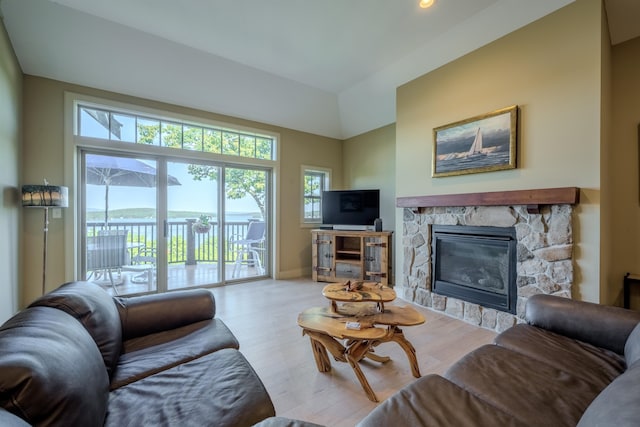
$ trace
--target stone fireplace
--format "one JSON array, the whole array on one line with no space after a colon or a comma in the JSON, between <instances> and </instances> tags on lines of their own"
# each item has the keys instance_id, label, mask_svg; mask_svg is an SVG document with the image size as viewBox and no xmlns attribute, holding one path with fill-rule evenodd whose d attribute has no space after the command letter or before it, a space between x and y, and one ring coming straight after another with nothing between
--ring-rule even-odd
<instances>
[{"instance_id":1,"label":"stone fireplace","mask_svg":"<svg viewBox=\"0 0 640 427\"><path fill-rule=\"evenodd\" d=\"M557 295L570 298L573 281L573 207L578 201L578 188L570 187L561 189L531 190L497 193L476 193L465 195L432 196L401 198L397 199L397 206L403 207L403 226L401 248L404 254L404 261L396 288L397 293L405 299L483 327L500 332L523 320L525 303L531 295L543 293ZM516 295L511 295L506 308L479 301L473 296L447 291L447 286L442 286L442 273L431 267L438 248L433 240L440 230L452 230L454 226L472 230L482 235L490 229L513 229L515 257L514 287ZM500 274L501 266L493 266L493 272L459 273L453 281L482 283L477 274ZM444 282L451 282L451 275L444 274ZM499 251L488 257L500 257ZM470 263L462 258L457 261ZM474 250L463 247L463 251ZM472 269L481 267L477 263Z\"/></svg>"}]
</instances>

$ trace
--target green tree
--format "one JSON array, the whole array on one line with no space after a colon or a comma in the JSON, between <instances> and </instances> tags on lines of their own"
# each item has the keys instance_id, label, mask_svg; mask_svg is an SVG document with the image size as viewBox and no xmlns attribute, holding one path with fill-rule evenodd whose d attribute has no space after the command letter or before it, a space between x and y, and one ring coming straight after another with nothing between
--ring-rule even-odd
<instances>
[{"instance_id":1,"label":"green tree","mask_svg":"<svg viewBox=\"0 0 640 427\"><path fill-rule=\"evenodd\" d=\"M271 141L263 138L219 130L205 129L203 143L203 151L255 158L271 158ZM264 171L236 168L226 168L225 180L226 186L226 196L231 199L241 199L248 195L256 202L263 218L265 218L266 186L266 175ZM196 181L200 181L205 179L218 180L219 168L214 166L198 165L188 165L188 171Z\"/></svg>"},{"instance_id":2,"label":"green tree","mask_svg":"<svg viewBox=\"0 0 640 427\"><path fill-rule=\"evenodd\" d=\"M144 123L138 122L138 143L164 146L172 148L181 148L200 151L261 159L272 159L273 141L270 139L228 131L184 125L170 122L148 121ZM239 199L249 196L256 202L263 218L265 218L266 186L266 172L262 171L238 168L227 168L225 177L226 189L226 196L231 199ZM218 180L219 167L190 164L187 171L193 176L194 180L200 181L205 179Z\"/></svg>"},{"instance_id":3,"label":"green tree","mask_svg":"<svg viewBox=\"0 0 640 427\"><path fill-rule=\"evenodd\" d=\"M160 122L152 120L140 120L137 125L137 143L149 145L157 145L160 131Z\"/></svg>"},{"instance_id":4,"label":"green tree","mask_svg":"<svg viewBox=\"0 0 640 427\"><path fill-rule=\"evenodd\" d=\"M324 172L305 171L304 182L304 211L305 219L321 219L321 201L322 191L324 187L323 183L325 178Z\"/></svg>"},{"instance_id":5,"label":"green tree","mask_svg":"<svg viewBox=\"0 0 640 427\"><path fill-rule=\"evenodd\" d=\"M255 201L260 211L263 218L265 218L266 186L266 173L262 171L248 169L234 168L225 168L226 196L230 199L241 199L248 195ZM205 179L218 180L219 168L211 166L190 164L188 167L188 171L197 182Z\"/></svg>"}]
</instances>

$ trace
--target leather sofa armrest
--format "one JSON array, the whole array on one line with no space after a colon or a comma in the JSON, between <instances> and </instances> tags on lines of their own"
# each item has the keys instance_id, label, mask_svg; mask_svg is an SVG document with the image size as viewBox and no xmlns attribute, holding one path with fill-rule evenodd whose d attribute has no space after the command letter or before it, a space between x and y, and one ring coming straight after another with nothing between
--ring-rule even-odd
<instances>
[{"instance_id":1,"label":"leather sofa armrest","mask_svg":"<svg viewBox=\"0 0 640 427\"><path fill-rule=\"evenodd\" d=\"M565 298L548 295L534 295L527 300L525 316L528 324L603 348L611 350L619 354L623 354L626 341L631 332L640 321L640 312L588 302L577 301Z\"/></svg>"},{"instance_id":2,"label":"leather sofa armrest","mask_svg":"<svg viewBox=\"0 0 640 427\"><path fill-rule=\"evenodd\" d=\"M161 294L157 294L134 297L115 297L119 311L122 324L123 340L129 339L176 328L201 321L215 318L215 300L212 292L202 289L194 290L184 290Z\"/></svg>"}]
</instances>

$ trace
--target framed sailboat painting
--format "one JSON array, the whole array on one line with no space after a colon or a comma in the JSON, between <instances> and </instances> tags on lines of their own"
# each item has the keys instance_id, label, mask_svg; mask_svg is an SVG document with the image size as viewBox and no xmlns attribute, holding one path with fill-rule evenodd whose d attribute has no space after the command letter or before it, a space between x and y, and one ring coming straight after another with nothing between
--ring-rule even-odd
<instances>
[{"instance_id":1,"label":"framed sailboat painting","mask_svg":"<svg viewBox=\"0 0 640 427\"><path fill-rule=\"evenodd\" d=\"M517 125L518 106L514 105L485 114L439 127L433 129L434 137L432 163L432 177L441 177L509 169L516 169Z\"/></svg>"}]
</instances>

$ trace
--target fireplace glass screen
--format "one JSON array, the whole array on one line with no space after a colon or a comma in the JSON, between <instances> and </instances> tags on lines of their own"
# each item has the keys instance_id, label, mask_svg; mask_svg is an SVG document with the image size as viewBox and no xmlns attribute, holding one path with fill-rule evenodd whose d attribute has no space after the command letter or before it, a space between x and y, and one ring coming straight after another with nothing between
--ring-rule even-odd
<instances>
[{"instance_id":1,"label":"fireplace glass screen","mask_svg":"<svg viewBox=\"0 0 640 427\"><path fill-rule=\"evenodd\" d=\"M515 285L516 271L516 240L514 228L491 227L441 226L434 225L432 229L432 257L434 277L433 286L434 292L508 312L515 312L516 290Z\"/></svg>"}]
</instances>

